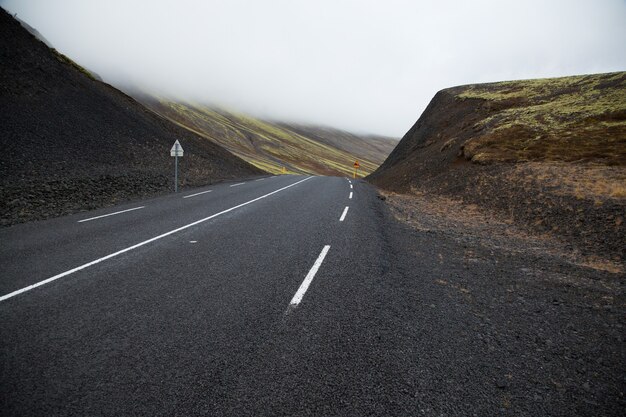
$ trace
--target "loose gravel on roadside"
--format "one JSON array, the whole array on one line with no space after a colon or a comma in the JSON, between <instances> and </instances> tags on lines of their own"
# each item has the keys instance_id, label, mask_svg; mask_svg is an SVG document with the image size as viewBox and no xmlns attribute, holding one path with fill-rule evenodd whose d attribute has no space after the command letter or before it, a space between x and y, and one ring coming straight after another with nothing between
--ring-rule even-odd
<instances>
[{"instance_id":1,"label":"loose gravel on roadside","mask_svg":"<svg viewBox=\"0 0 626 417\"><path fill-rule=\"evenodd\" d=\"M389 238L395 248L392 280L397 302L392 306L403 341L408 369L407 389L414 397L416 415L619 416L626 410L624 329L625 306L623 265L584 256L566 243L543 236L532 236L516 231L514 226L476 211L476 207L446 206L425 196L404 196L387 194L381 197L399 222L390 222Z\"/></svg>"}]
</instances>

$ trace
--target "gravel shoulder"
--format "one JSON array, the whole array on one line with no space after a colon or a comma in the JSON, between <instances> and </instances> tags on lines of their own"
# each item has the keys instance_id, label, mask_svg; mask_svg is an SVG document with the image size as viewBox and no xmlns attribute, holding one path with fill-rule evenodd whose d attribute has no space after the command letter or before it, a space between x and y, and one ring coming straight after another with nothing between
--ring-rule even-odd
<instances>
[{"instance_id":1,"label":"gravel shoulder","mask_svg":"<svg viewBox=\"0 0 626 417\"><path fill-rule=\"evenodd\" d=\"M582 256L574 247L549 235L530 235L511 224L473 206L441 197L383 194L382 198L397 221L390 221L389 237L395 250L392 275L397 323L393 326L400 329L410 378L407 382L418 415L543 415L560 416L583 415L621 415L626 406L624 372L625 359L623 321L625 310L624 283L624 265L610 260Z\"/></svg>"}]
</instances>

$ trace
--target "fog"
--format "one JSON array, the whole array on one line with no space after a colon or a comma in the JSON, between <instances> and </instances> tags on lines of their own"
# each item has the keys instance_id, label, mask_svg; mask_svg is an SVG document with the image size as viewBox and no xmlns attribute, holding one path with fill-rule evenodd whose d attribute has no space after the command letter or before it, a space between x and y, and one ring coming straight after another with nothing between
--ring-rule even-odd
<instances>
[{"instance_id":1,"label":"fog","mask_svg":"<svg viewBox=\"0 0 626 417\"><path fill-rule=\"evenodd\" d=\"M266 118L334 126L355 132L402 136L413 124L438 90L460 84L626 70L626 0L528 0L522 1L314 0L133 1L129 0L88 1L82 0L0 0L0 5L38 30L55 48L101 76L106 81L125 90L136 89L192 101L217 104Z\"/></svg>"}]
</instances>

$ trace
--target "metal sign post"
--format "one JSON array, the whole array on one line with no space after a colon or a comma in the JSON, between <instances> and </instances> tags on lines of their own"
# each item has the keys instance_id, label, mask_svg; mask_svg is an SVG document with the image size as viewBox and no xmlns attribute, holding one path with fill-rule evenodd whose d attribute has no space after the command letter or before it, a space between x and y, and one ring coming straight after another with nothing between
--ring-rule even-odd
<instances>
[{"instance_id":1,"label":"metal sign post","mask_svg":"<svg viewBox=\"0 0 626 417\"><path fill-rule=\"evenodd\" d=\"M174 157L175 157L175 177L174 181L175 189L175 193L179 192L178 191L178 157L182 157L183 155L183 149L178 140L176 140L173 146L170 151L170 155Z\"/></svg>"}]
</instances>

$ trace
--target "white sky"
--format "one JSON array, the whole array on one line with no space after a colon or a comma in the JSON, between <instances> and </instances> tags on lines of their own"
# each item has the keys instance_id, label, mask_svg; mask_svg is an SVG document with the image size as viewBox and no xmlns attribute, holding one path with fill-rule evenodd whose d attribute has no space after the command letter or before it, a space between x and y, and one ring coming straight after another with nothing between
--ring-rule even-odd
<instances>
[{"instance_id":1,"label":"white sky","mask_svg":"<svg viewBox=\"0 0 626 417\"><path fill-rule=\"evenodd\" d=\"M329 125L357 132L402 136L415 122L434 94L440 89L460 84L626 70L626 0L438 0L434 1L402 0L175 0L0 0L0 5L34 27L60 51L103 77L105 81L124 89L132 87L191 100L219 104L268 118Z\"/></svg>"}]
</instances>

